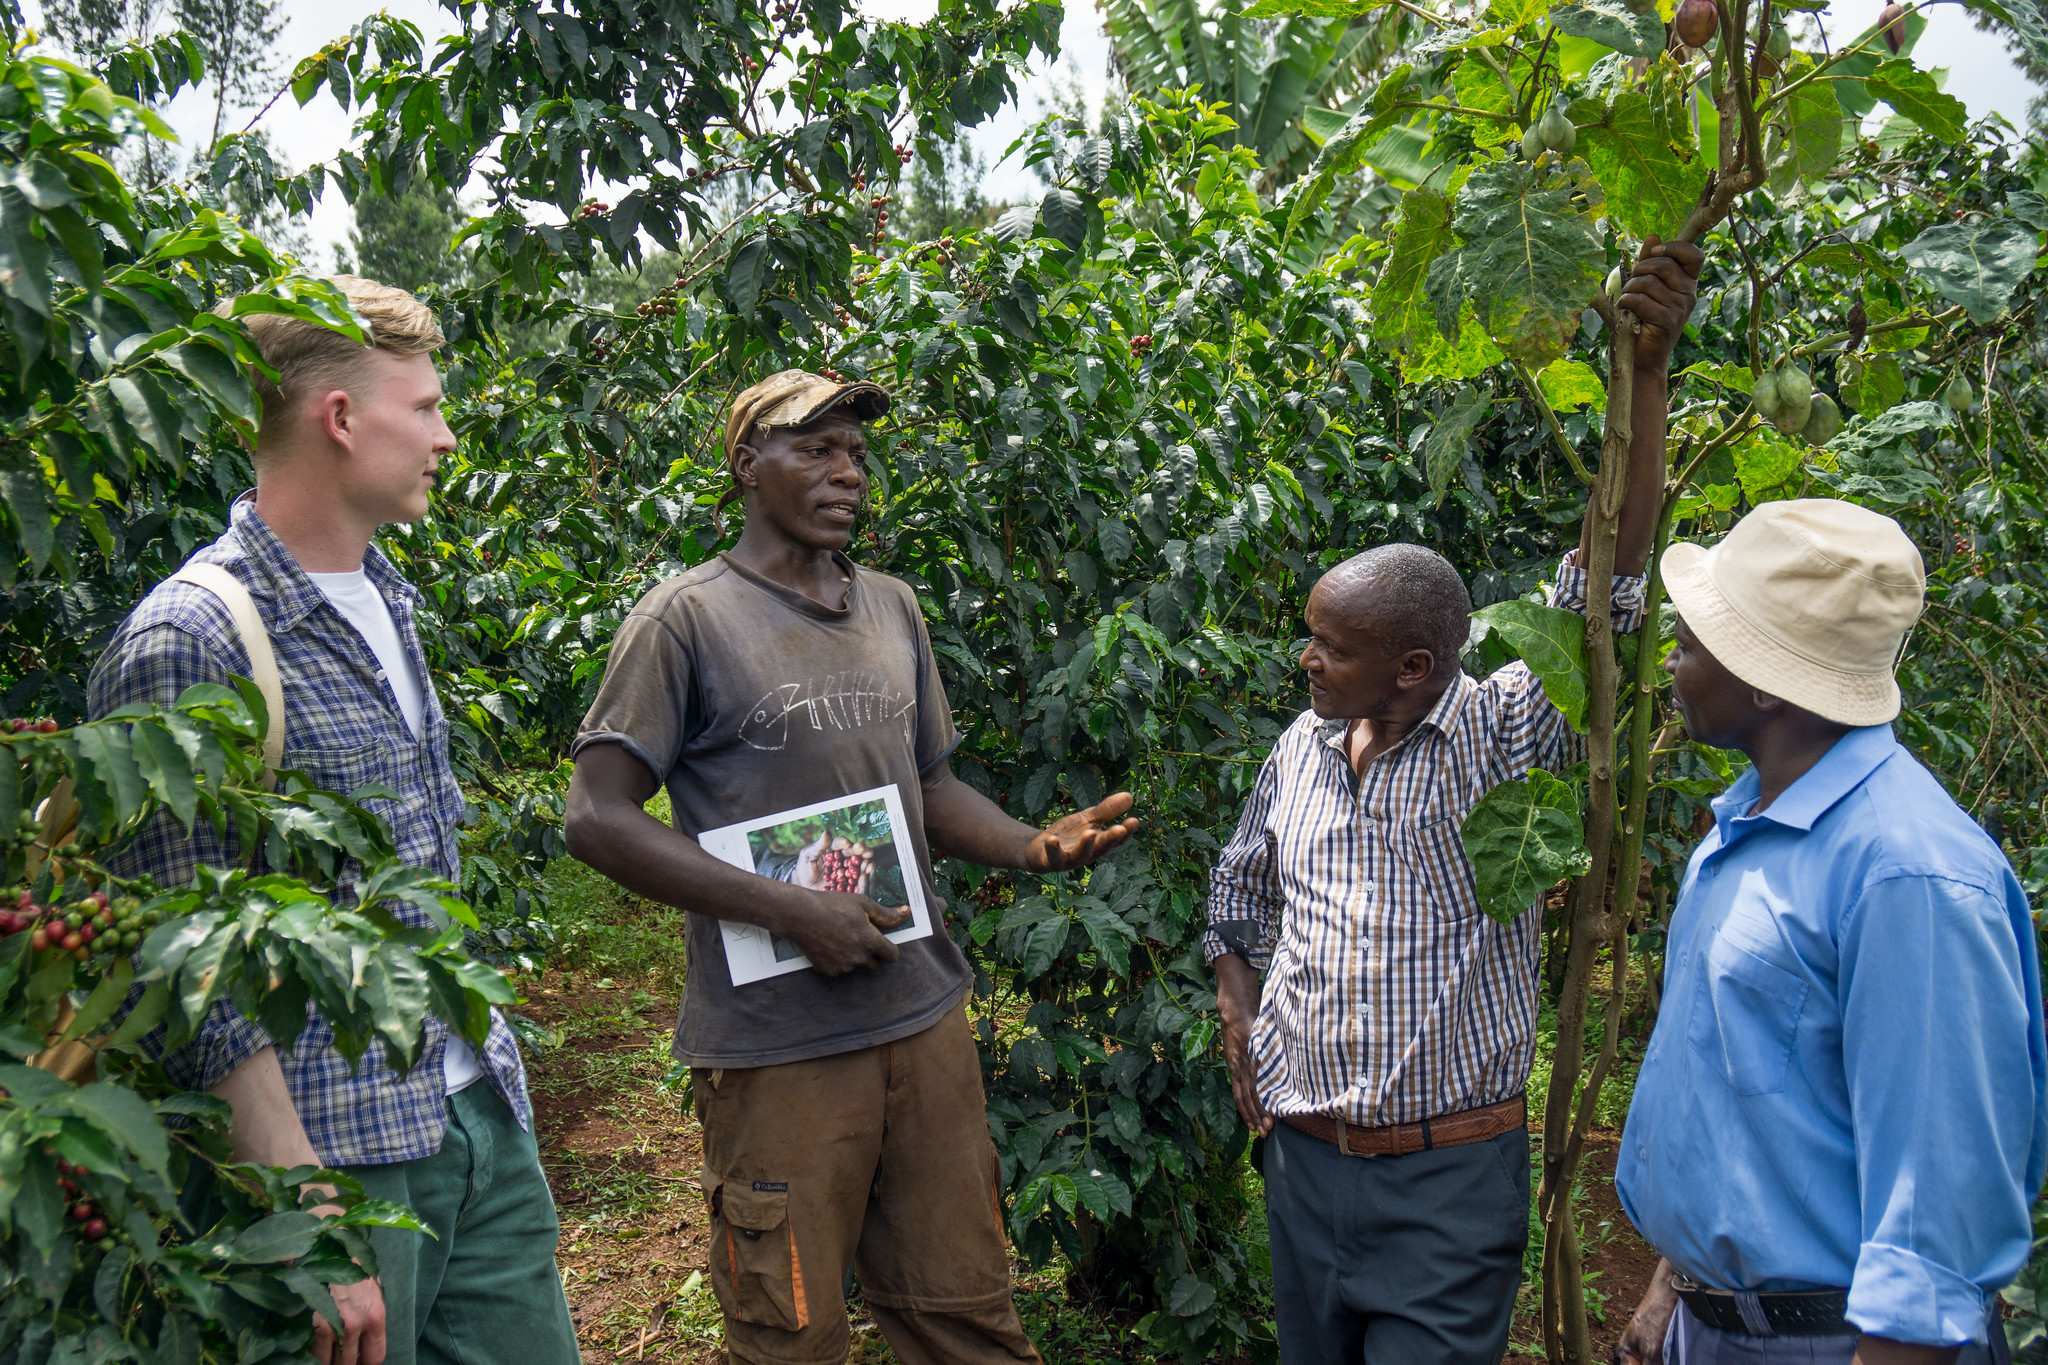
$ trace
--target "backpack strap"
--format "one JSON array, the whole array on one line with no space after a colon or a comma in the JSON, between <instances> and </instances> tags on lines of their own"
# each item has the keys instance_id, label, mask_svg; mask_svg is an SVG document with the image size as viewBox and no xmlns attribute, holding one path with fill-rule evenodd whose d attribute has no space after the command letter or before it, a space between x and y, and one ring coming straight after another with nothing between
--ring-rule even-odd
<instances>
[{"instance_id":1,"label":"backpack strap","mask_svg":"<svg viewBox=\"0 0 2048 1365\"><path fill-rule=\"evenodd\" d=\"M264 763L273 772L284 765L285 709L280 675L270 635L248 590L227 569L212 563L187 562L171 578L209 591L228 608L249 661L252 677L269 713L263 744Z\"/></svg>"}]
</instances>

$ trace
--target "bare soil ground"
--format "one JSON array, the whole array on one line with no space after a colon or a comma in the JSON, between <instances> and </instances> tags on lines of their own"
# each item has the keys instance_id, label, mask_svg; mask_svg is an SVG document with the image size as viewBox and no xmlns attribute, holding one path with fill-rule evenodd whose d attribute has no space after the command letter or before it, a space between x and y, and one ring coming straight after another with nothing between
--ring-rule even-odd
<instances>
[{"instance_id":1,"label":"bare soil ground","mask_svg":"<svg viewBox=\"0 0 2048 1365\"><path fill-rule=\"evenodd\" d=\"M521 1012L555 1030L561 1042L528 1059L542 1154L563 1223L559 1259L587 1365L657 1362L723 1365L717 1309L704 1274L706 1263L705 1209L695 1181L701 1159L700 1130L688 1111L680 1077L665 1088L671 1069L666 1049L677 1007L672 988L652 974L639 980L601 976L595 971L550 970L522 982L528 1001ZM1628 1226L1612 1190L1614 1134L1595 1137L1585 1207L1592 1289L1604 1293L1604 1320L1593 1324L1597 1355L1604 1360L1655 1265L1655 1254ZM1021 1278L1027 1323L1039 1334L1049 1365L1150 1358L1118 1323L1080 1324L1061 1298L1056 1274ZM1507 1360L1518 1365L1542 1360L1533 1290L1525 1289ZM856 1365L882 1365L894 1357L856 1307Z\"/></svg>"},{"instance_id":2,"label":"bare soil ground","mask_svg":"<svg viewBox=\"0 0 2048 1365\"><path fill-rule=\"evenodd\" d=\"M1613 1183L1619 1133L1596 1131L1590 1135L1582 1178L1587 1280L1595 1361L1606 1361L1647 1286L1658 1260L1657 1252L1639 1236L1622 1211ZM1524 1284L1506 1360L1510 1365L1530 1365L1543 1360L1541 1323L1535 1286Z\"/></svg>"}]
</instances>

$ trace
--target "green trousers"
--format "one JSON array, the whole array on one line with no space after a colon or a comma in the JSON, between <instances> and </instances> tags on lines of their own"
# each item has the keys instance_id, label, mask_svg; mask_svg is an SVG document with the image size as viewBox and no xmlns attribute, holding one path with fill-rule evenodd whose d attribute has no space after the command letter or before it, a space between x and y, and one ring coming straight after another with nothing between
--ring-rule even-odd
<instances>
[{"instance_id":1,"label":"green trousers","mask_svg":"<svg viewBox=\"0 0 2048 1365\"><path fill-rule=\"evenodd\" d=\"M388 1340L387 1365L580 1365L579 1349L555 1262L559 1225L532 1134L523 1130L488 1080L481 1080L447 1098L448 1124L442 1146L434 1156L388 1165L345 1167L370 1196L410 1205L436 1235L381 1228L371 1232L385 1299Z\"/></svg>"}]
</instances>

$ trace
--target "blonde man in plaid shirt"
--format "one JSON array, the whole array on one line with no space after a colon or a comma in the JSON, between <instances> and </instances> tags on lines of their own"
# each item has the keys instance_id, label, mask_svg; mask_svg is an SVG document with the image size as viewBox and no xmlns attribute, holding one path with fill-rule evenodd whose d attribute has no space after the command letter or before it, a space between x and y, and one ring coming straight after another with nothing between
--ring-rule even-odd
<instances>
[{"instance_id":1,"label":"blonde man in plaid shirt","mask_svg":"<svg viewBox=\"0 0 2048 1365\"><path fill-rule=\"evenodd\" d=\"M1214 873L1205 952L1216 968L1225 1053L1240 1114L1267 1141L1264 1164L1281 1356L1292 1365L1363 1361L1373 1365L1497 1365L1506 1343L1527 1235L1529 1172L1524 1092L1534 1049L1541 914L1502 926L1481 913L1459 833L1464 816L1489 789L1539 766L1555 771L1573 762L1580 743L1524 664L1476 681L1459 670L1471 603L1461 578L1441 556L1415 545L1387 545L1340 563L1320 580L1307 603L1309 707L1279 739ZM1620 302L1644 324L1637 343L1629 487L1616 551L1615 629L1635 628L1664 480L1667 372L1672 349L1695 303L1700 251L1650 239ZM1585 609L1584 544L1560 569L1552 604Z\"/></svg>"},{"instance_id":2,"label":"blonde man in plaid shirt","mask_svg":"<svg viewBox=\"0 0 2048 1365\"><path fill-rule=\"evenodd\" d=\"M371 541L381 525L425 517L439 462L456 444L439 411L443 391L431 353L444 342L430 310L410 294L352 276L333 278L373 330L372 347L310 322L259 314L248 325L277 382L254 376L263 412L254 460L257 488L234 502L229 530L191 559L225 568L252 596L273 644L284 695L285 765L343 794L379 782L399 797L367 803L388 821L399 858L456 879L463 798L448 762L448 732L413 625L418 593ZM287 1168L307 1164L345 1170L372 1196L411 1205L436 1235L380 1228L371 1236L381 1279L334 1287L344 1331L319 1320L310 1350L319 1365L495 1361L571 1365L580 1357L554 1261L558 1225L531 1131L531 1111L516 1041L498 1016L480 1053L431 1017L418 1066L401 1078L374 1048L352 1072L315 1009L296 1039L274 1039L221 1001L190 1045L161 1059L173 1081L229 1102L236 1159ZM251 665L227 606L209 590L175 579L157 586L122 624L89 679L93 714L140 702L169 703L190 686L251 675ZM165 817L122 853L120 870L183 886L199 865L234 866L239 850L202 823L188 836ZM430 927L423 911L394 904L392 912L416 928Z\"/></svg>"}]
</instances>

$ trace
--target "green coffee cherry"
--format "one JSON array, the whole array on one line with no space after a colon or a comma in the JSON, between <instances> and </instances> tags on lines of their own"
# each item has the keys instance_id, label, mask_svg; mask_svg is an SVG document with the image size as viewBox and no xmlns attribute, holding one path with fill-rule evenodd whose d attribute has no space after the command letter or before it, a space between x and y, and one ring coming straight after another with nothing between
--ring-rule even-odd
<instances>
[{"instance_id":1,"label":"green coffee cherry","mask_svg":"<svg viewBox=\"0 0 2048 1365\"><path fill-rule=\"evenodd\" d=\"M1788 29L1783 26L1774 26L1766 41L1765 50L1769 56L1782 65L1792 52L1792 40Z\"/></svg>"},{"instance_id":2,"label":"green coffee cherry","mask_svg":"<svg viewBox=\"0 0 2048 1365\"><path fill-rule=\"evenodd\" d=\"M1545 149L1545 145L1539 130L1540 120L1531 124L1522 136L1521 147L1524 158L1532 163L1537 160Z\"/></svg>"},{"instance_id":3,"label":"green coffee cherry","mask_svg":"<svg viewBox=\"0 0 2048 1365\"><path fill-rule=\"evenodd\" d=\"M1958 412L1967 411L1975 402L1974 390L1968 379L1959 373L1948 385L1944 394L1944 400L1951 409Z\"/></svg>"},{"instance_id":4,"label":"green coffee cherry","mask_svg":"<svg viewBox=\"0 0 2048 1365\"><path fill-rule=\"evenodd\" d=\"M1842 421L1840 410L1833 400L1824 392L1811 395L1809 414L1800 434L1807 443L1817 447L1826 445L1840 429Z\"/></svg>"},{"instance_id":5,"label":"green coffee cherry","mask_svg":"<svg viewBox=\"0 0 2048 1365\"><path fill-rule=\"evenodd\" d=\"M1603 290L1609 299L1618 299L1624 289L1626 281L1621 265L1616 265L1607 276Z\"/></svg>"}]
</instances>

